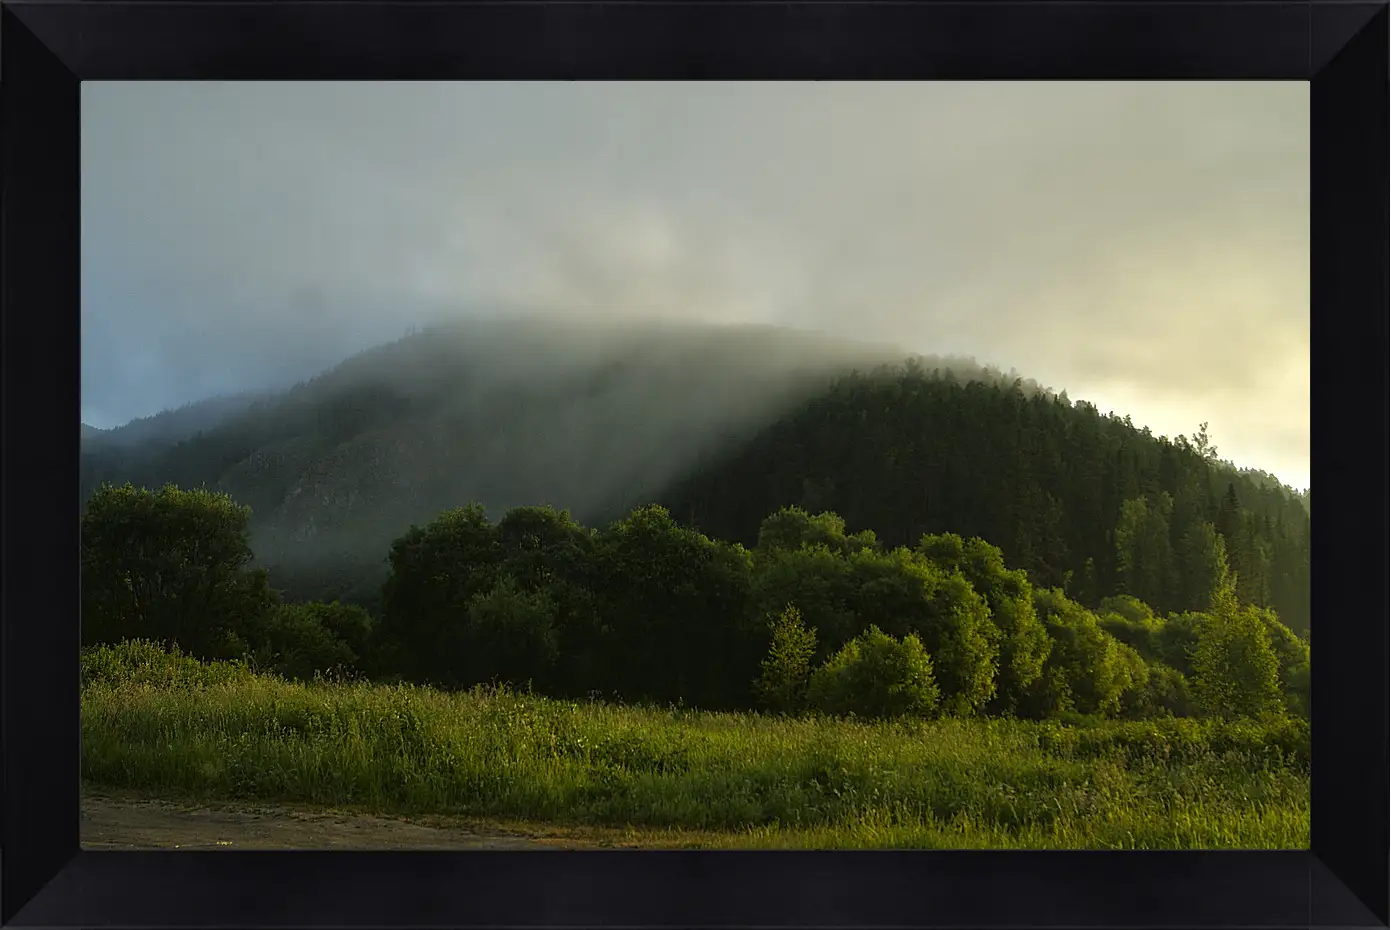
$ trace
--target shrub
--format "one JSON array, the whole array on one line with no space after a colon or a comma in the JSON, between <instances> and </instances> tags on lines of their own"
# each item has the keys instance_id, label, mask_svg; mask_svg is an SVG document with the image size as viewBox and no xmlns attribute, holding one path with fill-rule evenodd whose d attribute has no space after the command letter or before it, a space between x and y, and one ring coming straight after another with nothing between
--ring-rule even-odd
<instances>
[{"instance_id":1,"label":"shrub","mask_svg":"<svg viewBox=\"0 0 1391 930\"><path fill-rule=\"evenodd\" d=\"M816 709L829 714L883 718L905 716L931 716L936 709L940 698L931 661L917 636L910 634L900 641L871 626L867 631L848 643L826 663L812 674L808 689L808 701Z\"/></svg>"},{"instance_id":2,"label":"shrub","mask_svg":"<svg viewBox=\"0 0 1391 930\"><path fill-rule=\"evenodd\" d=\"M1165 664L1180 671L1191 678L1193 673L1192 656L1198 640L1198 631L1206 620L1206 615L1193 611L1167 617L1156 635L1157 658Z\"/></svg>"},{"instance_id":3,"label":"shrub","mask_svg":"<svg viewBox=\"0 0 1391 930\"><path fill-rule=\"evenodd\" d=\"M1120 642L1138 651L1146 661L1155 661L1160 659L1162 654L1159 638L1161 626L1158 621L1149 622L1132 620L1115 613L1101 613L1097 618L1102 629Z\"/></svg>"},{"instance_id":4,"label":"shrub","mask_svg":"<svg viewBox=\"0 0 1391 930\"><path fill-rule=\"evenodd\" d=\"M1148 663L1148 674L1142 688L1125 693L1122 702L1123 715L1134 718L1150 718L1168 716L1184 717L1193 716L1197 713L1197 708L1192 698L1188 679L1179 671L1161 663Z\"/></svg>"},{"instance_id":5,"label":"shrub","mask_svg":"<svg viewBox=\"0 0 1391 930\"><path fill-rule=\"evenodd\" d=\"M366 657L371 648L375 627L371 614L364 608L355 604L333 601L328 603L313 602L303 605L317 617L320 623L351 650L359 663Z\"/></svg>"},{"instance_id":6,"label":"shrub","mask_svg":"<svg viewBox=\"0 0 1391 930\"><path fill-rule=\"evenodd\" d=\"M1120 692L1116 707L1117 712L1122 712L1127 703L1133 705L1137 697L1144 694L1150 677L1150 667L1138 651L1123 643L1116 642L1114 648L1117 686Z\"/></svg>"},{"instance_id":7,"label":"shrub","mask_svg":"<svg viewBox=\"0 0 1391 930\"><path fill-rule=\"evenodd\" d=\"M555 604L545 592L523 590L510 577L504 577L486 592L476 595L468 604L466 625L462 631L460 656L465 678L470 683L488 682L545 685L558 655L558 639L554 626Z\"/></svg>"}]
</instances>

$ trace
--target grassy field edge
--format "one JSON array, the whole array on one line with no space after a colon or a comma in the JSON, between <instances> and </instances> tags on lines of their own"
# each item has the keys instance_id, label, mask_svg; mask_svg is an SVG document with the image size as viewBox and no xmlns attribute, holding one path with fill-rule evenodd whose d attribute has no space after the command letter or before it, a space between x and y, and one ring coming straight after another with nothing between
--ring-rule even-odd
<instances>
[{"instance_id":1,"label":"grassy field edge","mask_svg":"<svg viewBox=\"0 0 1391 930\"><path fill-rule=\"evenodd\" d=\"M108 650L103 658L85 660L82 702L83 779L91 788L214 802L307 805L414 818L450 817L607 837L640 836L642 845L771 848L1307 848L1309 825L1308 726L1296 721L1263 724L1184 719L1068 725L979 718L889 723L826 718L787 718L563 701L504 691L445 693L425 688L354 683L292 683L236 666Z\"/></svg>"}]
</instances>

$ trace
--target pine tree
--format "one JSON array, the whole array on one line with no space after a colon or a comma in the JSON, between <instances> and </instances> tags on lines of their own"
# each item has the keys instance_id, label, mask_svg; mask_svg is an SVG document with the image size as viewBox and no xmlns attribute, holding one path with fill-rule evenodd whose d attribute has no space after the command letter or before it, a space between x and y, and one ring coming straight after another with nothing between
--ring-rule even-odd
<instances>
[{"instance_id":1,"label":"pine tree","mask_svg":"<svg viewBox=\"0 0 1391 930\"><path fill-rule=\"evenodd\" d=\"M1238 538L1240 523L1241 506L1234 483L1229 482L1220 504L1215 525L1217 530L1224 538L1230 553L1235 549Z\"/></svg>"},{"instance_id":2,"label":"pine tree","mask_svg":"<svg viewBox=\"0 0 1391 930\"><path fill-rule=\"evenodd\" d=\"M1179 547L1179 562L1183 601L1180 606L1181 610L1206 611L1212 608L1215 597L1221 589L1231 584L1230 572L1224 540L1212 524L1204 521L1198 524L1184 534Z\"/></svg>"}]
</instances>

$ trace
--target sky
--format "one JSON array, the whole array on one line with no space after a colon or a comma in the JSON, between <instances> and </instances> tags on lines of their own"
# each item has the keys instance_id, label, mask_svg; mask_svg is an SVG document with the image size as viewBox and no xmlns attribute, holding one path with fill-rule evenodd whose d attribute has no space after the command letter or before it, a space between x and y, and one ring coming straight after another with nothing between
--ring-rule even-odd
<instances>
[{"instance_id":1,"label":"sky","mask_svg":"<svg viewBox=\"0 0 1391 930\"><path fill-rule=\"evenodd\" d=\"M1206 422L1221 457L1270 472L1300 489L1309 485L1309 88L1307 82L643 83L306 83L84 82L82 89L82 419L103 428L216 394L287 385L442 315L499 315L532 310L583 317L772 323L902 346L905 352L966 355L1019 373L1172 437Z\"/></svg>"}]
</instances>

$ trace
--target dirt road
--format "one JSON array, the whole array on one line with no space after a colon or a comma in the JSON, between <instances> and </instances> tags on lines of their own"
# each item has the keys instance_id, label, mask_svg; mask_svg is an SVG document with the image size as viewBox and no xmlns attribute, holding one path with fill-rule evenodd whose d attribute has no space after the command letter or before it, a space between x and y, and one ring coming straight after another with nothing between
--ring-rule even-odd
<instances>
[{"instance_id":1,"label":"dirt road","mask_svg":"<svg viewBox=\"0 0 1391 930\"><path fill-rule=\"evenodd\" d=\"M627 844L586 841L563 831L538 830L523 832L453 819L407 820L340 811L266 806L197 805L103 795L88 795L83 798L81 812L81 841L84 848L97 849L175 848L188 849L352 849L375 850L410 849L576 849Z\"/></svg>"}]
</instances>

